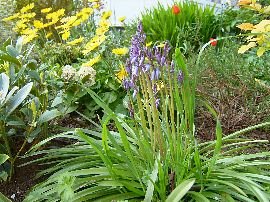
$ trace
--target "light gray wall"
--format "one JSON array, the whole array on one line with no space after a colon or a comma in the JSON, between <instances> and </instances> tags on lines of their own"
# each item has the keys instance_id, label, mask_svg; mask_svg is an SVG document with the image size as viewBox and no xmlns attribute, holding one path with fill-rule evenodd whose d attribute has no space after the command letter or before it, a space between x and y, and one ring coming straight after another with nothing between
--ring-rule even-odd
<instances>
[{"instance_id":1,"label":"light gray wall","mask_svg":"<svg viewBox=\"0 0 270 202\"><path fill-rule=\"evenodd\" d=\"M142 12L143 12L145 8L150 8L154 6L157 6L159 2L160 3L165 6L168 5L172 6L175 2L172 0L105 0L105 8L113 11L113 15L111 19L113 25L120 25L119 20L118 22L119 17L125 16L127 17L127 21L130 21L139 17L141 13ZM222 2L224 5L229 3L235 0L194 0L203 5L214 5L214 1L215 2L219 5L217 5L217 10L223 9L222 8Z\"/></svg>"}]
</instances>

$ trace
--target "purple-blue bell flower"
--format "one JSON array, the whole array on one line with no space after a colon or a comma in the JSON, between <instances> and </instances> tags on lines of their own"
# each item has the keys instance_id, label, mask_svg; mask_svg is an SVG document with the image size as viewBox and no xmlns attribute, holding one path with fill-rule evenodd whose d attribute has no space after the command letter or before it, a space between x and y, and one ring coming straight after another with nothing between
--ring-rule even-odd
<instances>
[{"instance_id":1,"label":"purple-blue bell flower","mask_svg":"<svg viewBox=\"0 0 270 202\"><path fill-rule=\"evenodd\" d=\"M130 86L129 81L126 79L124 79L123 82L123 86L125 90L129 90Z\"/></svg>"},{"instance_id":2,"label":"purple-blue bell flower","mask_svg":"<svg viewBox=\"0 0 270 202\"><path fill-rule=\"evenodd\" d=\"M158 80L159 78L160 70L157 68L155 68L152 73L151 76L151 80Z\"/></svg>"},{"instance_id":3,"label":"purple-blue bell flower","mask_svg":"<svg viewBox=\"0 0 270 202\"><path fill-rule=\"evenodd\" d=\"M132 96L134 97L132 98L135 98L138 92L138 89L136 88L134 88L134 91Z\"/></svg>"},{"instance_id":4,"label":"purple-blue bell flower","mask_svg":"<svg viewBox=\"0 0 270 202\"><path fill-rule=\"evenodd\" d=\"M133 65L132 71L132 75L136 76L137 78L139 70L139 66L135 65L134 67Z\"/></svg>"},{"instance_id":5,"label":"purple-blue bell flower","mask_svg":"<svg viewBox=\"0 0 270 202\"><path fill-rule=\"evenodd\" d=\"M150 69L151 65L148 63L146 64L145 65L145 72L148 72Z\"/></svg>"},{"instance_id":6,"label":"purple-blue bell flower","mask_svg":"<svg viewBox=\"0 0 270 202\"><path fill-rule=\"evenodd\" d=\"M154 84L153 87L153 93L156 94L157 92L157 84Z\"/></svg>"},{"instance_id":7,"label":"purple-blue bell flower","mask_svg":"<svg viewBox=\"0 0 270 202\"><path fill-rule=\"evenodd\" d=\"M161 66L164 66L166 62L166 57L164 56L162 56L161 61Z\"/></svg>"},{"instance_id":8,"label":"purple-blue bell flower","mask_svg":"<svg viewBox=\"0 0 270 202\"><path fill-rule=\"evenodd\" d=\"M160 99L159 98L155 100L155 103L157 109L160 103Z\"/></svg>"},{"instance_id":9,"label":"purple-blue bell flower","mask_svg":"<svg viewBox=\"0 0 270 202\"><path fill-rule=\"evenodd\" d=\"M180 69L177 77L179 83L181 84L183 82L184 76L182 71Z\"/></svg>"},{"instance_id":10,"label":"purple-blue bell flower","mask_svg":"<svg viewBox=\"0 0 270 202\"><path fill-rule=\"evenodd\" d=\"M131 118L134 118L134 110L130 102L128 104L129 113Z\"/></svg>"}]
</instances>

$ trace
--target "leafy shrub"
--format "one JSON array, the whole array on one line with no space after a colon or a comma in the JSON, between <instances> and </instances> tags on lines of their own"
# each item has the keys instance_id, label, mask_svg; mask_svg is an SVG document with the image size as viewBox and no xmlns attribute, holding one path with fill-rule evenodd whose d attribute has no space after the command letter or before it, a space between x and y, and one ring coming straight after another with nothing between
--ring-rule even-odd
<instances>
[{"instance_id":1,"label":"leafy shrub","mask_svg":"<svg viewBox=\"0 0 270 202\"><path fill-rule=\"evenodd\" d=\"M238 137L248 131L270 124L269 122L250 127L222 138L221 124L213 109L211 110L216 120L216 140L203 143L199 143L194 136L196 129L194 124L195 104L195 87L196 81L190 80L187 68L180 52L177 48L173 61L166 60L169 53L168 43L162 50L154 46L154 51L150 48L145 47L145 37L140 24L138 30L132 41L132 45L127 66L128 77L124 80L124 85L130 95L129 106L131 118L116 115L92 90L85 88L92 97L107 112L107 118L101 123L103 128L98 128L97 131L77 130L53 137L32 148L33 155L40 154L45 155L38 161L52 161L56 164L40 174L52 174L46 181L36 186L29 194L25 201L41 201L45 199L54 199L81 201L93 200L106 201L116 200L147 201L178 201L182 199L186 201L232 200L249 201L268 201L270 197L268 188L270 183L269 174L269 152L240 155L236 153L259 143L266 143L267 141L252 140ZM76 144L63 148L34 152L41 146L53 138L68 136L76 140ZM116 129L110 130L107 126L113 120Z\"/></svg>"},{"instance_id":2,"label":"leafy shrub","mask_svg":"<svg viewBox=\"0 0 270 202\"><path fill-rule=\"evenodd\" d=\"M36 65L36 61L28 58L31 52L31 48L24 51L22 43L22 38L20 38L14 47L10 40L6 41L1 48L0 57L0 70L1 74L0 81L0 88L1 92L0 99L0 152L9 155L8 163L11 166L4 166L8 169L3 169L9 172L10 178L12 177L16 161L20 155L24 154L26 147L30 144L35 144L36 141L47 137L48 126L46 122L62 114L58 110L49 108L49 99L47 85L44 81L44 74Z\"/></svg>"},{"instance_id":3,"label":"leafy shrub","mask_svg":"<svg viewBox=\"0 0 270 202\"><path fill-rule=\"evenodd\" d=\"M145 11L142 15L142 22L146 32L147 36L147 41L164 41L168 40L172 47L182 46L187 45L187 49L196 47L197 48L203 43L208 42L210 38L214 38L219 35L219 25L215 19L214 8L208 7L203 8L196 3L192 2L185 2L177 4L180 8L180 14L174 14L169 6L165 7L163 5L159 4L157 8L150 9Z\"/></svg>"},{"instance_id":4,"label":"leafy shrub","mask_svg":"<svg viewBox=\"0 0 270 202\"><path fill-rule=\"evenodd\" d=\"M98 95L104 98L111 107L118 108L118 98L121 99L123 95L119 92L121 82L117 77L117 73L121 71L121 57L116 57L111 51L116 48L123 47L122 41L116 43L110 42L113 37L111 37L112 33L109 29L110 25L108 19L111 15L111 11L105 12L101 12L100 8L101 4L98 2L87 3L87 7L83 8L78 11L74 11L68 17L64 8L53 12L52 8L44 8L40 14L40 18L35 17L36 13L34 12L35 4L30 4L20 9L21 11L3 20L8 21L14 21L22 26L15 27L18 34L22 35L25 43L33 43L37 44L35 51L35 57L45 70L50 73L47 78L48 86L52 89L56 96L55 102L53 102L53 106L58 108L64 114L69 113L75 110L83 111L91 117L100 109L79 85L82 82L95 90ZM97 23L93 22L95 17ZM111 49L107 49L109 45Z\"/></svg>"}]
</instances>

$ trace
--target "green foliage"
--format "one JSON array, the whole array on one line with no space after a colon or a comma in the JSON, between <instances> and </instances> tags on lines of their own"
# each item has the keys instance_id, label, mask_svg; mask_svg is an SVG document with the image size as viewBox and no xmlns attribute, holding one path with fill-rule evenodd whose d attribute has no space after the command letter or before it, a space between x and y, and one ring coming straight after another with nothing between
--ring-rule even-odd
<instances>
[{"instance_id":1,"label":"green foliage","mask_svg":"<svg viewBox=\"0 0 270 202\"><path fill-rule=\"evenodd\" d=\"M172 47L185 47L185 50L190 50L190 48L197 48L203 43L208 42L210 38L216 38L219 34L220 28L215 18L214 9L216 8L207 6L203 8L196 3L192 2L185 2L177 4L180 8L181 12L177 15L172 12L172 8L168 6L164 7L163 5L159 4L157 8L150 9L145 11L142 15L142 21L148 41L158 42L156 41L164 41L168 40Z\"/></svg>"},{"instance_id":2,"label":"green foliage","mask_svg":"<svg viewBox=\"0 0 270 202\"><path fill-rule=\"evenodd\" d=\"M246 23L247 22L256 24L260 22L261 20L265 19L265 16L258 14L254 13L254 11L248 9L242 8L236 9L232 7L229 7L226 9L221 13L217 16L217 22L223 30L224 35L236 35L240 34L240 29L236 27L238 25L242 23Z\"/></svg>"}]
</instances>

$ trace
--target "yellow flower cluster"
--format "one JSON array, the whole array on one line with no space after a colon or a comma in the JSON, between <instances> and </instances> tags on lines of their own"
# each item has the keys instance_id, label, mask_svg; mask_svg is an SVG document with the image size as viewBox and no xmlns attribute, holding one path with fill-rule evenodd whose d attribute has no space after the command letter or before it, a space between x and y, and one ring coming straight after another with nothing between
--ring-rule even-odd
<instances>
[{"instance_id":1,"label":"yellow flower cluster","mask_svg":"<svg viewBox=\"0 0 270 202\"><path fill-rule=\"evenodd\" d=\"M87 7L89 8L84 8L79 12L75 15L66 17L61 19L60 22L62 23L61 25L56 27L56 29L61 30L58 32L62 35L62 39L66 41L69 37L70 36L70 32L71 28L78 26L89 19L89 17L93 14L94 10L93 8Z\"/></svg>"},{"instance_id":2,"label":"yellow flower cluster","mask_svg":"<svg viewBox=\"0 0 270 202\"><path fill-rule=\"evenodd\" d=\"M99 25L96 30L95 36L86 44L83 51L82 51L84 55L85 55L96 49L98 47L104 42L106 38L105 34L109 31L110 24L108 20L108 19L112 14L112 12L110 11L106 12L104 12L99 23Z\"/></svg>"},{"instance_id":3,"label":"yellow flower cluster","mask_svg":"<svg viewBox=\"0 0 270 202\"><path fill-rule=\"evenodd\" d=\"M15 25L13 30L19 34L24 36L24 44L28 43L39 36L39 34L44 34L45 38L49 38L53 36L51 31L51 27L55 28L61 36L62 40L66 41L67 44L71 45L75 45L82 42L84 38L82 37L69 42L67 41L71 34L71 30L72 28L80 25L88 20L90 16L94 13L94 9L100 6L98 1L95 1L95 4L91 7L84 8L80 11L74 15L66 17L65 14L65 9L60 9L56 11L52 12L52 8L45 8L40 11L44 16L40 19L33 19L37 15L31 10L36 6L32 3L22 8L19 13L17 13L2 20L6 22L11 21L15 21ZM108 27L108 23L102 22L104 24L100 27L103 28ZM97 30L101 33L104 33L104 30ZM59 26L55 26L56 24L60 24ZM42 29L42 32L38 32Z\"/></svg>"},{"instance_id":4,"label":"yellow flower cluster","mask_svg":"<svg viewBox=\"0 0 270 202\"><path fill-rule=\"evenodd\" d=\"M246 39L248 43L249 44L243 45L239 48L238 53L242 54L244 53L248 50L257 46L259 46L258 50L257 48L257 53L258 57L262 56L266 51L270 50L270 20L263 20L259 23L254 25L250 23L243 23L237 26L239 28L244 31L250 31L251 35L247 36ZM260 4L256 3L256 0L239 0L238 5L246 8L254 10L262 14L270 15L270 6L268 6L262 7Z\"/></svg>"}]
</instances>

